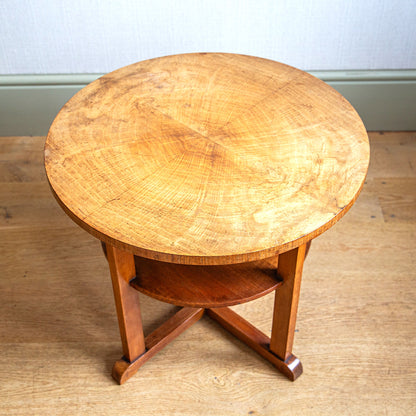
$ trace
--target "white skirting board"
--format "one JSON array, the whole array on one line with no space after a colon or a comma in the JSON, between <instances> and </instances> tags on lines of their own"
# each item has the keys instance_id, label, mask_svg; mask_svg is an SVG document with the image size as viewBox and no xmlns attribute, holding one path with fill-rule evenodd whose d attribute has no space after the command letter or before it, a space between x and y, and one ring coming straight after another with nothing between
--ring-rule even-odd
<instances>
[{"instance_id":1,"label":"white skirting board","mask_svg":"<svg viewBox=\"0 0 416 416\"><path fill-rule=\"evenodd\" d=\"M416 130L416 70L381 70L379 71L311 71L310 73L328 83L346 97L357 110L368 130ZM65 74L61 75L0 75L0 136L46 135L49 127L56 114L66 101L87 84L98 78L102 74Z\"/></svg>"}]
</instances>

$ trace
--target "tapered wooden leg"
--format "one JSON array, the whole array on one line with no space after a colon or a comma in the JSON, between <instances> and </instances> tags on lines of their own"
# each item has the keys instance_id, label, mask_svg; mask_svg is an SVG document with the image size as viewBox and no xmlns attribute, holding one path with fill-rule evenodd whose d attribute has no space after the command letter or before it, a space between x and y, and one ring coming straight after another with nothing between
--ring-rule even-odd
<instances>
[{"instance_id":1,"label":"tapered wooden leg","mask_svg":"<svg viewBox=\"0 0 416 416\"><path fill-rule=\"evenodd\" d=\"M278 274L283 280L283 284L276 290L271 338L270 345L270 350L284 361L293 359L292 351L300 289L303 265L305 254L306 244L295 249L279 255L278 268Z\"/></svg>"},{"instance_id":2,"label":"tapered wooden leg","mask_svg":"<svg viewBox=\"0 0 416 416\"><path fill-rule=\"evenodd\" d=\"M134 258L133 254L118 249L108 244L106 244L106 250L111 276L118 319L121 338L124 356L129 362L136 360L139 356L145 352L145 343L142 325L139 300L139 293L129 285L129 281L136 276Z\"/></svg>"}]
</instances>

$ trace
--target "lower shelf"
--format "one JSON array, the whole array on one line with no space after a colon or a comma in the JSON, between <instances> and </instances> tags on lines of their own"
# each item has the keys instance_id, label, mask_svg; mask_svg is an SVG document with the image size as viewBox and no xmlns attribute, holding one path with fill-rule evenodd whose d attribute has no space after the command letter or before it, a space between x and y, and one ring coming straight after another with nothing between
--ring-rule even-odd
<instances>
[{"instance_id":1,"label":"lower shelf","mask_svg":"<svg viewBox=\"0 0 416 416\"><path fill-rule=\"evenodd\" d=\"M147 295L156 299L179 306L210 308L229 306L246 302L261 297L277 288L282 283L276 273L277 263L277 257L253 262L239 264L215 266L200 266L175 264L157 261L135 256L136 276L130 283L134 288Z\"/></svg>"}]
</instances>

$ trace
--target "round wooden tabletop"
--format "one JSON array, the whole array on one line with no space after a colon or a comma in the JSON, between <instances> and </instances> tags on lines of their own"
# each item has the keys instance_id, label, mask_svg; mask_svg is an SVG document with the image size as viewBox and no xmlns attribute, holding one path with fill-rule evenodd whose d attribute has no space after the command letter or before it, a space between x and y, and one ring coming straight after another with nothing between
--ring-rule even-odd
<instances>
[{"instance_id":1,"label":"round wooden tabletop","mask_svg":"<svg viewBox=\"0 0 416 416\"><path fill-rule=\"evenodd\" d=\"M234 54L201 53L170 56L137 63L107 74L81 90L63 107L51 126L45 145L45 162L48 179L56 197L70 217L92 234L104 241L143 257L182 264L228 264L263 259L301 245L328 229L352 206L362 187L369 163L369 143L364 125L353 108L340 94L323 82L304 72L270 60Z\"/></svg>"}]
</instances>

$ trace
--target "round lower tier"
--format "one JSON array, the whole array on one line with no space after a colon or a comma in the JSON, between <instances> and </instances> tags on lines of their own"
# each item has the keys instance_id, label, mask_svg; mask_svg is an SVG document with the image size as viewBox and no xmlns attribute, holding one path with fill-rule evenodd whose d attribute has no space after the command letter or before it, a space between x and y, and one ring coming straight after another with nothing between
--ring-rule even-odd
<instances>
[{"instance_id":1,"label":"round lower tier","mask_svg":"<svg viewBox=\"0 0 416 416\"><path fill-rule=\"evenodd\" d=\"M215 266L202 266L175 264L157 261L135 256L136 276L130 283L131 286L143 293L158 300L180 306L211 308L229 306L247 302L263 296L277 288L282 283L276 272L278 257L258 261L239 264Z\"/></svg>"}]
</instances>

